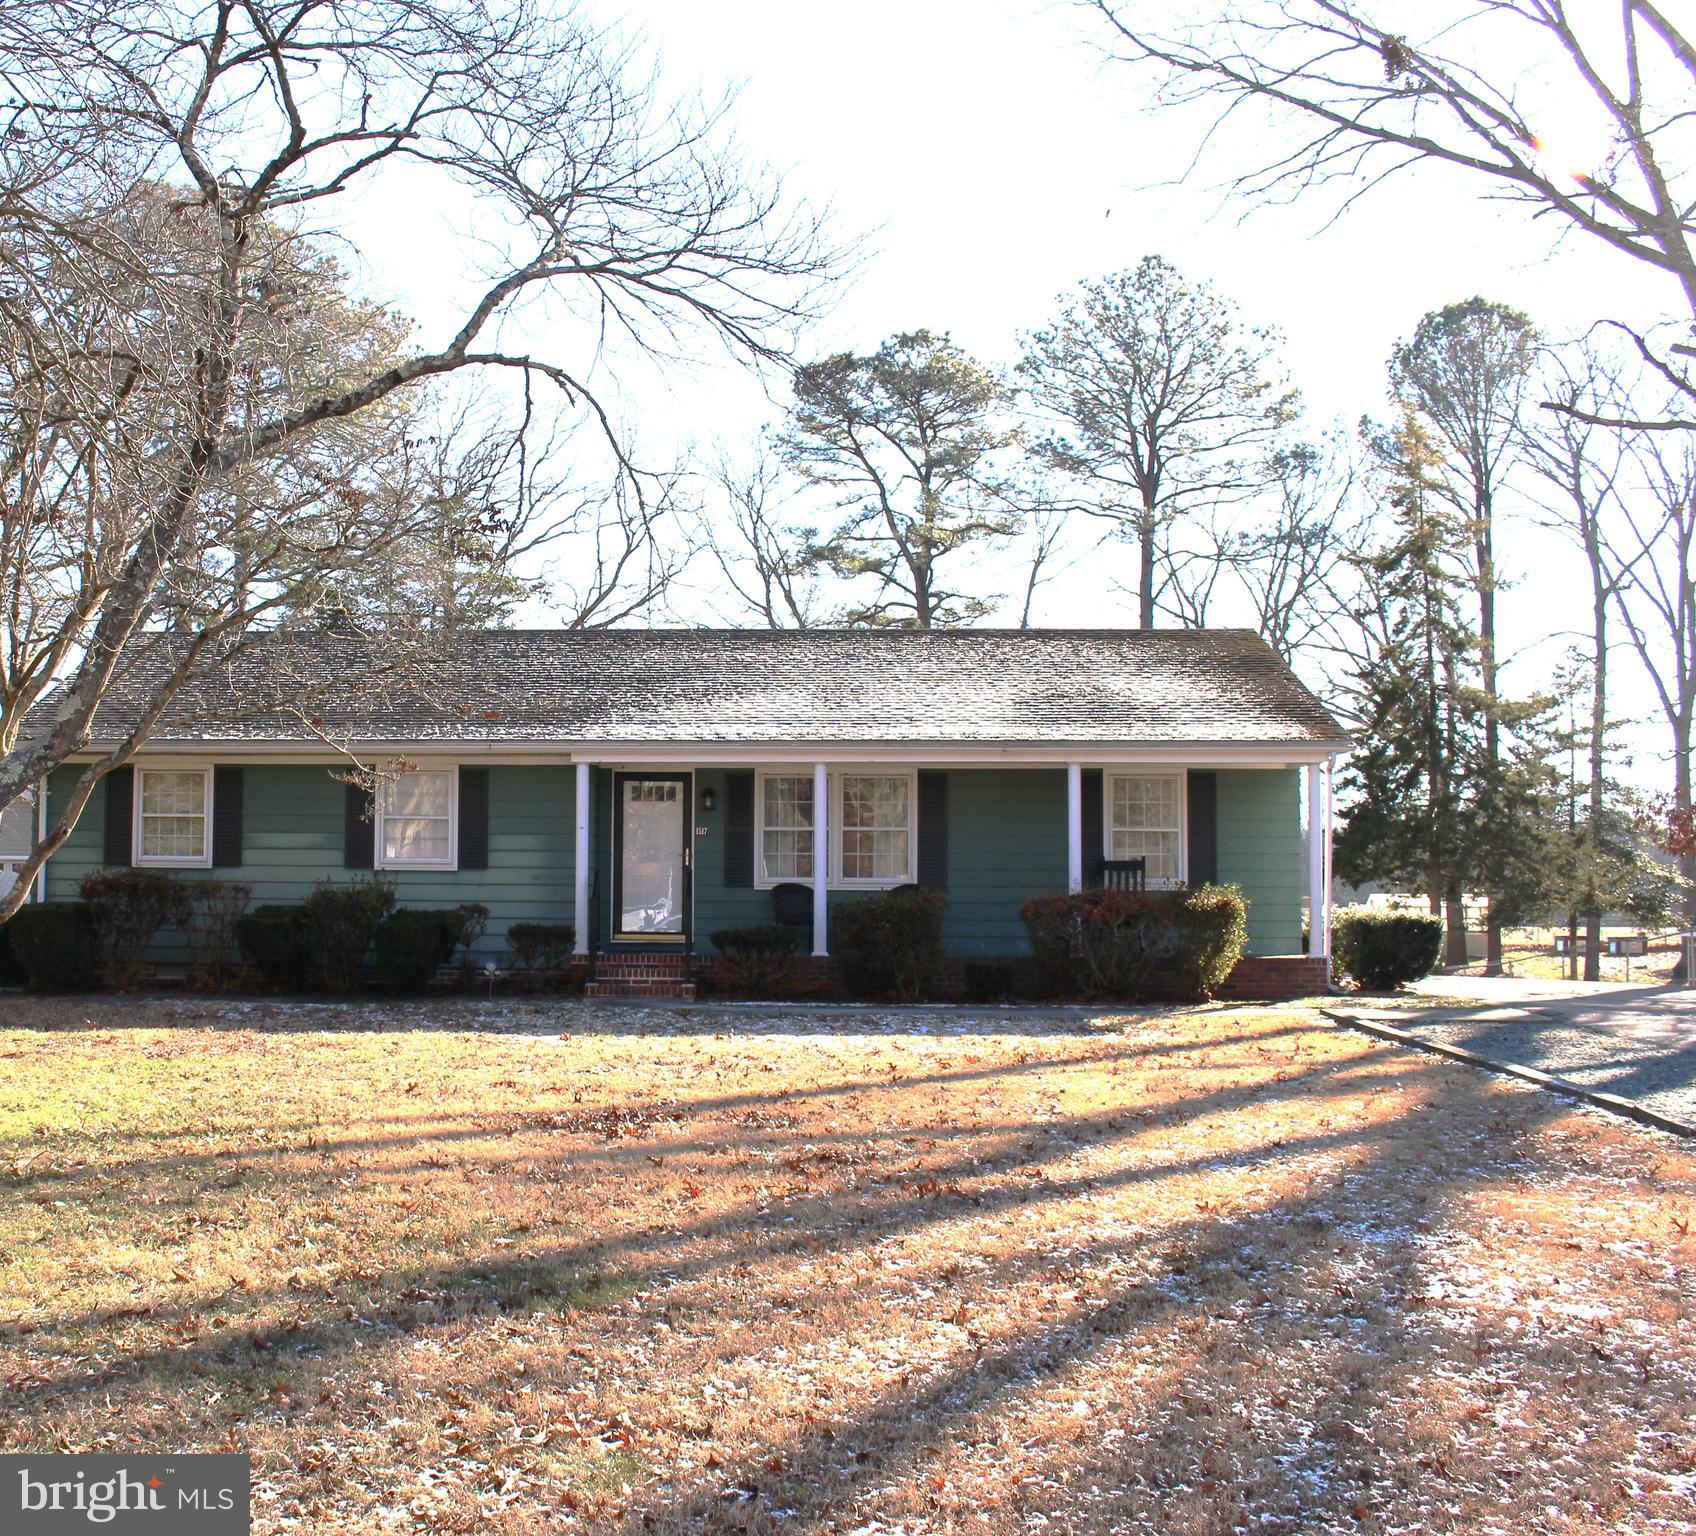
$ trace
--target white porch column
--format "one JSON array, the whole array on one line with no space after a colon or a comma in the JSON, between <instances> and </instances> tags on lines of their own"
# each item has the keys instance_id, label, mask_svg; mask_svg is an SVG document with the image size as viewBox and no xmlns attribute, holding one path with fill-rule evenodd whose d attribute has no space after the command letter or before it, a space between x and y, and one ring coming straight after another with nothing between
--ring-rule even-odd
<instances>
[{"instance_id":1,"label":"white porch column","mask_svg":"<svg viewBox=\"0 0 1696 1536\"><path fill-rule=\"evenodd\" d=\"M820 956L828 955L828 883L827 879L829 842L828 825L829 815L828 774L827 765L821 762L814 765L813 776L814 823L813 838L813 955Z\"/></svg>"},{"instance_id":2,"label":"white porch column","mask_svg":"<svg viewBox=\"0 0 1696 1536\"><path fill-rule=\"evenodd\" d=\"M576 930L575 948L578 953L586 953L591 929L589 906L590 872L590 802L591 764L580 760L576 765L575 802L574 883L573 911Z\"/></svg>"},{"instance_id":3,"label":"white porch column","mask_svg":"<svg viewBox=\"0 0 1696 1536\"><path fill-rule=\"evenodd\" d=\"M1067 763L1067 869L1068 891L1074 893L1081 891L1083 887L1081 763Z\"/></svg>"},{"instance_id":4,"label":"white porch column","mask_svg":"<svg viewBox=\"0 0 1696 1536\"><path fill-rule=\"evenodd\" d=\"M1331 800L1331 763L1327 761L1308 765L1309 938L1308 953L1311 958L1324 958L1330 955L1332 807Z\"/></svg>"}]
</instances>

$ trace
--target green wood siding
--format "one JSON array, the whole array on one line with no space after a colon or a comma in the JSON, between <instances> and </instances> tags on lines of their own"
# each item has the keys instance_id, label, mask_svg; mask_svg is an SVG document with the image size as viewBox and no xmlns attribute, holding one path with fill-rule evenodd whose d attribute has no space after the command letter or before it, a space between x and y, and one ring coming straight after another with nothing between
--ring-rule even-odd
<instances>
[{"instance_id":1,"label":"green wood siding","mask_svg":"<svg viewBox=\"0 0 1696 1536\"><path fill-rule=\"evenodd\" d=\"M1301 950L1305 872L1300 821L1299 771L1294 769L1223 770L1218 773L1219 879L1240 884L1249 901L1249 952L1262 955L1293 954Z\"/></svg>"},{"instance_id":2,"label":"green wood siding","mask_svg":"<svg viewBox=\"0 0 1696 1536\"><path fill-rule=\"evenodd\" d=\"M562 766L495 766L490 769L489 868L475 871L386 871L403 906L448 907L474 900L491 907L489 929L479 947L479 956L496 959L504 950L505 929L514 921L571 922L574 792L572 769ZM172 871L186 880L225 879L251 885L253 905L298 902L321 880L341 882L362 878L360 872L342 868L344 788L329 765L247 765L245 769L243 865L238 869L189 869ZM49 862L48 898L73 899L83 875L102 864L105 796L97 789L70 839ZM169 963L187 958L182 935L164 934L156 948L156 959ZM50 807L70 791L76 771L60 770L50 780Z\"/></svg>"},{"instance_id":3,"label":"green wood siding","mask_svg":"<svg viewBox=\"0 0 1696 1536\"><path fill-rule=\"evenodd\" d=\"M1064 889L1066 858L1064 769L959 769L949 773L949 912L944 936L950 953L965 955L1019 954L1026 946L1018 906L1030 894ZM404 905L437 907L478 900L491 907L491 924L478 952L485 959L502 955L506 928L514 921L572 922L574 768L562 765L491 767L488 869L456 872L390 872ZM244 864L239 870L181 870L184 879L238 879L251 885L255 904L299 901L319 879L342 881L360 877L342 867L343 787L328 764L246 766ZM1218 825L1220 880L1240 882L1250 901L1250 951L1260 954L1294 953L1300 946L1304 884L1298 773L1294 770L1220 770ZM724 887L725 775L719 768L695 774L692 825L706 830L695 837L695 935L700 949L716 929L771 921L769 890ZM97 790L70 840L49 863L49 899L74 899L81 877L102 862L105 796ZM597 872L603 937L610 930L611 774L598 768L592 777L591 858ZM162 962L186 958L181 935L164 935L157 953ZM68 794L75 770L61 770L51 780L53 802ZM832 892L832 908L863 898L860 893ZM717 804L709 813L700 802L710 788Z\"/></svg>"},{"instance_id":4,"label":"green wood siding","mask_svg":"<svg viewBox=\"0 0 1696 1536\"><path fill-rule=\"evenodd\" d=\"M958 770L949 773L949 907L943 936L949 953L968 955L1013 954L1027 950L1025 931L1018 914L1020 905L1031 895L1065 890L1067 868L1066 777L1063 769Z\"/></svg>"}]
</instances>

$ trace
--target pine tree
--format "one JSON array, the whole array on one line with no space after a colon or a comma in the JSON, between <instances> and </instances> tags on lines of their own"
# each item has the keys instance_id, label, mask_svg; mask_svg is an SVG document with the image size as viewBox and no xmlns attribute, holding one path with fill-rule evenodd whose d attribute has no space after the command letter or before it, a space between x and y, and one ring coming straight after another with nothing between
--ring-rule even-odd
<instances>
[{"instance_id":1,"label":"pine tree","mask_svg":"<svg viewBox=\"0 0 1696 1536\"><path fill-rule=\"evenodd\" d=\"M1482 758L1482 734L1477 702L1478 639L1462 615L1464 527L1436 489L1441 457L1415 413L1409 408L1380 452L1392 530L1384 546L1360 562L1367 601L1360 617L1364 631L1375 637L1371 655L1363 657L1355 675L1365 715L1365 745L1353 756L1343 788L1352 798L1336 843L1337 872L1353 882L1376 879L1425 891L1434 914L1448 913L1450 964L1465 961L1461 895L1474 871L1475 832L1465 785Z\"/></svg>"}]
</instances>

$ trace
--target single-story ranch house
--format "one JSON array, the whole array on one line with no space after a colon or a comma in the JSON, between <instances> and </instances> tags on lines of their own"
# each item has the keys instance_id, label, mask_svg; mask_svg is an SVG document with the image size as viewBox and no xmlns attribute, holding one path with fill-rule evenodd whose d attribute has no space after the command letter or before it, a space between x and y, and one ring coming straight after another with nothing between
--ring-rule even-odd
<instances>
[{"instance_id":1,"label":"single-story ranch house","mask_svg":"<svg viewBox=\"0 0 1696 1536\"><path fill-rule=\"evenodd\" d=\"M91 801L71 839L47 862L37 896L68 900L97 866L141 865L250 884L255 904L299 901L317 881L377 869L396 884L403 905L487 904L492 914L479 958L498 962L512 922L573 923L602 993L683 989L719 928L787 919L808 925L814 982L828 986L832 911L865 893L911 883L947 888L946 948L950 957L1016 956L1027 948L1018 907L1031 894L1100 885L1105 867L1133 868L1150 889L1213 880L1240 883L1249 900L1250 952L1232 982L1237 995L1309 992L1325 987L1328 932L1331 762L1350 745L1342 727L1261 640L1248 631L494 631L455 638L451 680L324 702L319 716L218 705L217 683L206 684ZM333 661L349 676L346 636L289 636L300 671ZM372 795L346 781L345 747L369 765L404 765ZM95 750L125 728L122 689L97 717ZM40 826L79 771L69 765L51 777ZM1317 920L1303 954L1304 899ZM1302 776L1314 837L1303 838Z\"/></svg>"}]
</instances>

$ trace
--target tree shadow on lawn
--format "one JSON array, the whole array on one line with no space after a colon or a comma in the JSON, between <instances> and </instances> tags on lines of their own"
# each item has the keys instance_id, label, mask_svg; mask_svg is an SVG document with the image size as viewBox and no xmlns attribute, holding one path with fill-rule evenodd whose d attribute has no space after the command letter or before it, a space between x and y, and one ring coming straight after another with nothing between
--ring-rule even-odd
<instances>
[{"instance_id":1,"label":"tree shadow on lawn","mask_svg":"<svg viewBox=\"0 0 1696 1536\"><path fill-rule=\"evenodd\" d=\"M1410 1318L1426 1305L1425 1255L1466 1218L1465 1202L1499 1180L1538 1172L1537 1136L1565 1107L1530 1090L1495 1093L1469 1068L1433 1067L1442 1085L1436 1101L1374 1126L1291 1142L1279 1154L1353 1151L1353 1160L1335 1175L1249 1215L1195 1217L1166 1227L1155 1252L1097 1242L1033 1256L1059 1274L1115 1269L1103 1257L1141 1265L1140 1276L1089 1288L1062 1317L887 1392L849 1418L806 1419L724 1467L712 1483L657 1502L638 1499L619 1530L751 1533L903 1530L903 1521L995 1514L986 1529L1152 1530L1483 1529L1518 1497L1541 1525L1553 1499L1583 1525L1587 1512L1609 1529L1629 1496L1611 1453L1658 1429L1678 1434L1688 1420L1650 1391L1650 1367L1617 1372L1599 1342L1546 1332L1492 1338L1479 1327L1447 1353L1438 1338L1409 1339ZM1459 1481L1468 1434L1484 1438L1494 1426L1455 1389L1455 1365L1471 1365L1480 1378L1498 1358L1508 1380L1481 1380L1481 1392L1560 1402L1585 1372L1613 1398L1614 1424L1586 1426L1590 1461L1556 1487L1532 1470L1557 1450L1511 1430L1500 1440L1495 1482ZM1135 1349L1149 1356L1148 1391L1128 1401L1122 1378L1104 1390L1091 1376ZM976 1494L948 1452L987 1446ZM1291 1301L1300 1293L1336 1296L1332 1317L1308 1315ZM1025 1476L997 1475L994 1469L1024 1452ZM1594 1507L1570 1507L1574 1480ZM1480 1113L1492 1124L1483 1137L1473 1134Z\"/></svg>"},{"instance_id":2,"label":"tree shadow on lawn","mask_svg":"<svg viewBox=\"0 0 1696 1536\"><path fill-rule=\"evenodd\" d=\"M21 1032L70 1033L194 1027L220 1033L482 1033L513 1035L618 1037L807 1035L848 1037L917 1035L922 1037L1111 1035L1129 1020L1253 1005L1160 1003L1064 1004L737 1003L625 999L589 1000L569 995L480 998L457 994L431 998L359 997L207 996L161 993L23 994L0 1027Z\"/></svg>"},{"instance_id":3,"label":"tree shadow on lawn","mask_svg":"<svg viewBox=\"0 0 1696 1536\"><path fill-rule=\"evenodd\" d=\"M1132 1346L1165 1358L1145 1393L1128 1403L1118 1386L1117 1423L1073 1419L1074 1437L1001 1449L1002 1456L1052 1474L1029 1482L1002 1474L993 1530L1055 1515L1093 1529L1232 1529L1248 1510L1268 1529L1313 1529L1316 1518L1348 1525L1443 1503L1447 1421L1408 1428L1399 1444L1374 1416L1426 1388L1436 1355L1392 1347L1421 1291L1424 1245L1465 1224L1467 1200L1509 1176L1562 1175L1537 1133L1567 1107L1534 1091L1496 1088L1471 1070L1415 1059L1388 1044L1277 1079L1054 1120L998 1122L966 1132L946 1156L872 1185L813 1192L632 1233L545 1246L532 1260L541 1274L654 1276L675 1297L736 1267L745 1274L825 1244L834 1257L951 1223L1004 1216L1227 1166L1241 1175L1313 1156L1347 1161L1255 1210L1197 1213L1140 1236L1027 1247L993 1261L984 1279L1012 1292L1035 1275L1085 1277L1065 1314L955 1355L943 1368L902 1381L848 1416L802 1412L688 1487L638 1485L626 1530L829 1532L847 1518L905 1520L953 1510L947 1466L938 1483L937 1459L993 1438ZM441 1324L430 1309L393 1304L404 1291L482 1303L499 1262L493 1253L383 1277L392 1302L367 1308L362 1340L329 1299L305 1326L220 1329L178 1349L138 1351L98 1369L73 1369L40 1378L9 1407L38 1413L97 1390L130 1387L153 1396L224 1369L255 1370L282 1360L328 1377L379 1345L401 1345ZM1246 1112L1292 1097L1335 1101L1344 1123L1239 1149L1163 1157L1161 1140L1213 1114ZM1571 1345L1552 1335L1475 1343L1476 1360L1507 1347L1518 1370L1552 1383L1573 1370ZM1052 1178L1040 1165L1082 1143L1153 1151L1152 1160L1073 1178ZM1348 1106L1413 1077L1429 1090L1377 1120ZM1300 1297L1335 1293L1336 1317L1309 1317ZM1246 1428L1225 1418L1247 1397L1261 1416ZM912 1086L911 1080L856 1084L861 1093ZM584 1147L560 1153L563 1168L586 1161ZM1210 1357L1195 1346L1223 1335L1228 1343ZM100 1322L89 1315L62 1323L68 1333ZM1640 1423L1656 1421L1645 1381ZM761 1144L803 1143L779 1131Z\"/></svg>"},{"instance_id":4,"label":"tree shadow on lawn","mask_svg":"<svg viewBox=\"0 0 1696 1536\"><path fill-rule=\"evenodd\" d=\"M646 1117L695 1119L740 1110L924 1086L944 1087L1044 1073L1075 1066L1104 1067L1245 1045L1263 1046L1268 1042L1312 1033L1310 1024L1299 1023L1250 1033L1211 1036L1205 1041L1139 1041L1117 1044L1111 1035L1090 1052L921 1073L849 1079L768 1091L746 1090L699 1099L637 1101L631 1108ZM355 1136L324 1135L324 1120L264 1121L267 1140L234 1149L119 1161L123 1171L133 1174L178 1172L205 1165L224 1166L296 1156L303 1152L331 1156L455 1142L534 1129L549 1118L566 1119L572 1110L563 1104L559 1111L505 1109L468 1115L442 1111L364 1117L362 1124L390 1132ZM57 1144L103 1148L129 1142L158 1143L213 1136L235 1141L253 1127L209 1131L203 1124L143 1130L109 1126L91 1130L55 1129L51 1137ZM0 1174L0 1190L27 1191L33 1184L82 1178L99 1171L103 1164L78 1162L64 1167L48 1166L18 1174ZM535 1085L549 1098L563 1095L566 1084ZM310 1138L306 1147L289 1144L289 1137ZM1302 1069L1304 1075L1327 1066L1319 1062Z\"/></svg>"},{"instance_id":5,"label":"tree shadow on lawn","mask_svg":"<svg viewBox=\"0 0 1696 1536\"><path fill-rule=\"evenodd\" d=\"M538 1250L531 1266L539 1272L663 1271L668 1281L703 1276L722 1264L803 1250L818 1231L855 1232L870 1242L942 1219L951 1203L982 1212L1171 1177L1205 1167L1217 1152L1182 1163L1160 1161L1068 1182L1034 1181L986 1192L949 1193L1032 1166L1084 1142L1098 1148L1180 1130L1210 1116L1248 1111L1296 1095L1335 1099L1388 1086L1404 1075L1392 1062L1339 1075L1334 1059L1289 1067L1274 1077L1073 1116L948 1126L874 1125L846 1129L752 1130L727 1124L716 1138L657 1137L600 1145L567 1131L558 1150L525 1146L513 1154L536 1178L593 1166L608 1174L726 1149L730 1137L744 1151L803 1154L836 1144L883 1145L893 1159L914 1128L946 1151L918 1172L875 1173L848 1191L824 1190L763 1208L749 1204L625 1238L585 1237ZM237 1324L188 1346L121 1357L97 1371L76 1372L59 1385L67 1393L156 1373L168 1377L201 1356L228 1364L234 1351L309 1353L350 1344L341 1298L331 1298L321 1331L308 1326L266 1330ZM740 1092L679 1104L693 1117L828 1095L907 1093L914 1088L1113 1064L1142 1054L1131 1051L1067 1057L766 1092ZM489 1263L474 1260L391 1271L382 1280L391 1296L402 1293L479 1303L488 1299L479 1281ZM90 1344L107 1324L139 1316L168 1327L206 1309L202 1302L177 1306L105 1308L54 1317L53 1331ZM401 1148L488 1136L485 1123L453 1131L364 1142L315 1144L312 1149ZM369 1321L406 1331L440 1322L439 1308L391 1304L371 1309ZM1338 1131L1319 1138L1279 1139L1255 1151L1253 1161L1273 1161L1307 1147L1349 1145L1352 1134ZM219 1207L242 1199L242 1189L200 1185L186 1197L204 1221L219 1221ZM154 1181L164 1172L224 1164L222 1156L191 1156L120 1164ZM301 1297L283 1285L244 1288L241 1300L252 1311ZM382 1175L400 1181L428 1164L428 1151L420 1161L384 1164ZM54 1199L74 1201L96 1191L51 1185ZM20 1187L52 1177L46 1171L17 1180ZM84 1169L98 1183L110 1170ZM649 1101L663 1111L676 1102Z\"/></svg>"}]
</instances>

